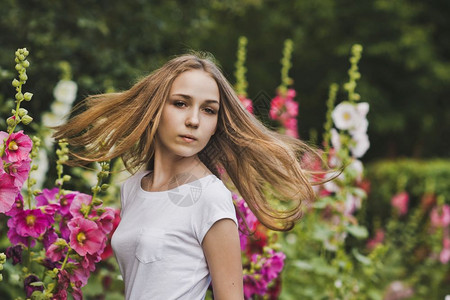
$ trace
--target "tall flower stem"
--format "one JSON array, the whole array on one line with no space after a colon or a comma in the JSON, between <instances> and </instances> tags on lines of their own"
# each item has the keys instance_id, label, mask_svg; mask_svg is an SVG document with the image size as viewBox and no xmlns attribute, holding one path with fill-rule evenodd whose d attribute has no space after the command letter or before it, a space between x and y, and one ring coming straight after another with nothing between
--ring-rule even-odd
<instances>
[{"instance_id":1,"label":"tall flower stem","mask_svg":"<svg viewBox=\"0 0 450 300\"><path fill-rule=\"evenodd\" d=\"M247 41L247 37L241 36L238 41L237 60L235 65L236 69L235 73L236 81L235 89L237 94L240 96L247 97L247 91L248 83L245 75L247 71L245 65L247 50L246 51Z\"/></svg>"}]
</instances>

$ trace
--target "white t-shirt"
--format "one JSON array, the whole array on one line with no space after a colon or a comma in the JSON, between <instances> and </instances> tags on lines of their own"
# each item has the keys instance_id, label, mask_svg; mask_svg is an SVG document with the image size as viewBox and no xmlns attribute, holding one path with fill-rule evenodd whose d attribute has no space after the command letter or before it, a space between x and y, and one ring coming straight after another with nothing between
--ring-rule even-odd
<instances>
[{"instance_id":1,"label":"white t-shirt","mask_svg":"<svg viewBox=\"0 0 450 300\"><path fill-rule=\"evenodd\" d=\"M156 192L149 192L141 189L141 180L149 171L137 173L125 181L121 188L121 221L112 238L111 242L125 285L125 294L127 300L161 299L165 300L178 299L204 299L208 287L211 281L209 270L201 245L203 238L214 223L221 219L227 218L231 219L237 224L236 214L232 200L231 193L219 178L212 174L189 183L184 184L168 191Z\"/></svg>"}]
</instances>

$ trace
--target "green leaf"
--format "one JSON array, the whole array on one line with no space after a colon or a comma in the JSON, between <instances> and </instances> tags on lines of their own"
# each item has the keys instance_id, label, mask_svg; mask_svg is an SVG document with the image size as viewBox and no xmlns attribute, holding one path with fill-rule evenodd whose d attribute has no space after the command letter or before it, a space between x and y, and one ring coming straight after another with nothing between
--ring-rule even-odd
<instances>
[{"instance_id":1,"label":"green leaf","mask_svg":"<svg viewBox=\"0 0 450 300\"><path fill-rule=\"evenodd\" d=\"M357 249L355 248L353 248L352 251L352 253L359 262L365 265L371 265L372 261L367 257L359 253Z\"/></svg>"},{"instance_id":2,"label":"green leaf","mask_svg":"<svg viewBox=\"0 0 450 300\"><path fill-rule=\"evenodd\" d=\"M368 237L368 233L367 229L363 226L357 225L350 225L346 227L347 232L348 232L355 237L359 239L363 239Z\"/></svg>"}]
</instances>

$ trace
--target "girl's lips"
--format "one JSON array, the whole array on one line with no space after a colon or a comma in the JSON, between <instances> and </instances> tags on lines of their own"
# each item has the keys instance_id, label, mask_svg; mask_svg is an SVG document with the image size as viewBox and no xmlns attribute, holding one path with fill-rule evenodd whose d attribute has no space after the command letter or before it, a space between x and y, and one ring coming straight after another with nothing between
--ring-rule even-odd
<instances>
[{"instance_id":1,"label":"girl's lips","mask_svg":"<svg viewBox=\"0 0 450 300\"><path fill-rule=\"evenodd\" d=\"M189 143L196 141L197 140L186 136L181 136L181 138L185 141Z\"/></svg>"}]
</instances>

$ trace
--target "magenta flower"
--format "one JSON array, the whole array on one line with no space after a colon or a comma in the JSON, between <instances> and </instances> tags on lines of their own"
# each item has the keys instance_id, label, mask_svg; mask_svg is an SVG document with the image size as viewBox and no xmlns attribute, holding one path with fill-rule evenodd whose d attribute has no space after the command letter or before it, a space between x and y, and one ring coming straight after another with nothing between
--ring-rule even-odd
<instances>
[{"instance_id":1,"label":"magenta flower","mask_svg":"<svg viewBox=\"0 0 450 300\"><path fill-rule=\"evenodd\" d=\"M431 212L430 215L431 222L434 227L445 227L449 225L450 225L450 206L447 204L445 204L441 207L434 207Z\"/></svg>"},{"instance_id":2,"label":"magenta flower","mask_svg":"<svg viewBox=\"0 0 450 300\"><path fill-rule=\"evenodd\" d=\"M72 273L70 274L69 275L70 281L74 283L78 286L81 287L86 285L90 276L90 272L89 269L86 269L81 266L81 265L78 265L78 267L74 269Z\"/></svg>"},{"instance_id":3,"label":"magenta flower","mask_svg":"<svg viewBox=\"0 0 450 300\"><path fill-rule=\"evenodd\" d=\"M394 196L391 200L391 205L396 209L400 216L404 215L406 214L408 210L409 196L407 192L401 192Z\"/></svg>"},{"instance_id":4,"label":"magenta flower","mask_svg":"<svg viewBox=\"0 0 450 300\"><path fill-rule=\"evenodd\" d=\"M113 226L113 221L115 217L115 213L114 209L109 207L104 207L105 211L99 218L96 222L99 227L103 232L105 235L109 233L112 230Z\"/></svg>"},{"instance_id":5,"label":"magenta flower","mask_svg":"<svg viewBox=\"0 0 450 300\"><path fill-rule=\"evenodd\" d=\"M85 213L87 210L92 200L92 196L82 193L78 193L73 199L69 210L72 216L75 217L84 217ZM95 213L93 214L92 210L90 215L95 215Z\"/></svg>"},{"instance_id":6,"label":"magenta flower","mask_svg":"<svg viewBox=\"0 0 450 300\"><path fill-rule=\"evenodd\" d=\"M70 235L70 231L68 227L68 222L73 218L69 215L63 215L59 224L60 231L61 235L61 237L67 241L69 241Z\"/></svg>"},{"instance_id":7,"label":"magenta flower","mask_svg":"<svg viewBox=\"0 0 450 300\"><path fill-rule=\"evenodd\" d=\"M233 193L232 196L233 201L236 203L239 210L242 214L250 230L253 231L256 229L257 221L257 219L248 207L246 203L243 198L241 198L236 194ZM240 231L239 232L241 250L244 251L247 249L248 240L248 236ZM237 219L239 224L239 228L242 228L246 230L246 227L244 221L238 213L236 213Z\"/></svg>"},{"instance_id":8,"label":"magenta flower","mask_svg":"<svg viewBox=\"0 0 450 300\"><path fill-rule=\"evenodd\" d=\"M17 232L20 236L26 237L30 236L36 238L42 235L50 226L52 222L52 218L45 214L39 209L32 209L30 210L24 210L18 213L13 217L14 221L15 228Z\"/></svg>"},{"instance_id":9,"label":"magenta flower","mask_svg":"<svg viewBox=\"0 0 450 300\"><path fill-rule=\"evenodd\" d=\"M11 217L15 216L18 213L23 210L23 198L21 194L22 193L18 193L14 202L10 210L5 213L7 215Z\"/></svg>"},{"instance_id":10,"label":"magenta flower","mask_svg":"<svg viewBox=\"0 0 450 300\"><path fill-rule=\"evenodd\" d=\"M253 114L253 104L252 100L247 98L244 96L240 95L239 98L239 99L248 112L251 112L249 113Z\"/></svg>"},{"instance_id":11,"label":"magenta flower","mask_svg":"<svg viewBox=\"0 0 450 300\"><path fill-rule=\"evenodd\" d=\"M48 189L43 189L42 193L41 193L35 197L37 205L38 206L44 206L51 203L57 203L57 201L56 197L59 191L59 189L58 188L54 188L50 190Z\"/></svg>"},{"instance_id":12,"label":"magenta flower","mask_svg":"<svg viewBox=\"0 0 450 300\"><path fill-rule=\"evenodd\" d=\"M81 217L75 217L67 224L71 232L70 235L70 245L79 255L83 256L87 253L94 254L100 250L104 240L105 234L98 228L97 224L93 221L85 219Z\"/></svg>"},{"instance_id":13,"label":"magenta flower","mask_svg":"<svg viewBox=\"0 0 450 300\"><path fill-rule=\"evenodd\" d=\"M447 264L450 260L450 239L444 237L443 242L443 248L440 254L440 260L442 264Z\"/></svg>"},{"instance_id":14,"label":"magenta flower","mask_svg":"<svg viewBox=\"0 0 450 300\"><path fill-rule=\"evenodd\" d=\"M11 218L7 221L7 225L9 229L7 233L7 236L9 240L13 245L22 244L28 247L28 243L29 239L18 234L16 230L15 218ZM30 239L30 247L34 247L35 243L36 245L36 240L34 239Z\"/></svg>"},{"instance_id":15,"label":"magenta flower","mask_svg":"<svg viewBox=\"0 0 450 300\"><path fill-rule=\"evenodd\" d=\"M66 248L65 241L61 239L57 239L54 243L49 246L46 251L46 257L48 257L51 261L56 262L61 260L63 256L66 252Z\"/></svg>"},{"instance_id":16,"label":"magenta flower","mask_svg":"<svg viewBox=\"0 0 450 300\"><path fill-rule=\"evenodd\" d=\"M21 131L13 133L9 137L6 142L6 146L5 150L6 160L9 162L15 162L28 159L32 146L32 142L30 138ZM2 141L5 137L5 133L1 131L0 138Z\"/></svg>"},{"instance_id":17,"label":"magenta flower","mask_svg":"<svg viewBox=\"0 0 450 300\"><path fill-rule=\"evenodd\" d=\"M69 210L74 198L80 193L76 192L60 196L60 211L61 215L71 215Z\"/></svg>"},{"instance_id":18,"label":"magenta flower","mask_svg":"<svg viewBox=\"0 0 450 300\"><path fill-rule=\"evenodd\" d=\"M27 159L16 161L5 165L10 176L11 175L14 179L14 185L20 189L25 181L28 177L30 171L31 165L31 159L27 158Z\"/></svg>"},{"instance_id":19,"label":"magenta flower","mask_svg":"<svg viewBox=\"0 0 450 300\"><path fill-rule=\"evenodd\" d=\"M271 248L269 252L271 256L271 257L267 258L263 265L262 272L263 277L267 282L271 282L274 279L278 277L278 275L282 270L284 265L284 261L286 257L284 253L280 252L276 252L272 249Z\"/></svg>"},{"instance_id":20,"label":"magenta flower","mask_svg":"<svg viewBox=\"0 0 450 300\"><path fill-rule=\"evenodd\" d=\"M4 213L10 210L12 207L19 192L19 189L15 186L13 177L6 173L2 173L0 176L0 213Z\"/></svg>"},{"instance_id":21,"label":"magenta flower","mask_svg":"<svg viewBox=\"0 0 450 300\"><path fill-rule=\"evenodd\" d=\"M45 249L48 249L58 238L58 236L55 231L53 227L50 227L45 233L43 236L43 238L42 242Z\"/></svg>"},{"instance_id":22,"label":"magenta flower","mask_svg":"<svg viewBox=\"0 0 450 300\"><path fill-rule=\"evenodd\" d=\"M297 138L299 138L297 126L297 119L293 117L288 119L287 119L283 125L285 126L286 130L285 134L292 137Z\"/></svg>"},{"instance_id":23,"label":"magenta flower","mask_svg":"<svg viewBox=\"0 0 450 300\"><path fill-rule=\"evenodd\" d=\"M289 89L285 95L277 94L277 96L272 99L269 113L270 119L277 120L284 124L289 118L297 117L298 113L298 103L292 99L296 96L295 90Z\"/></svg>"}]
</instances>

